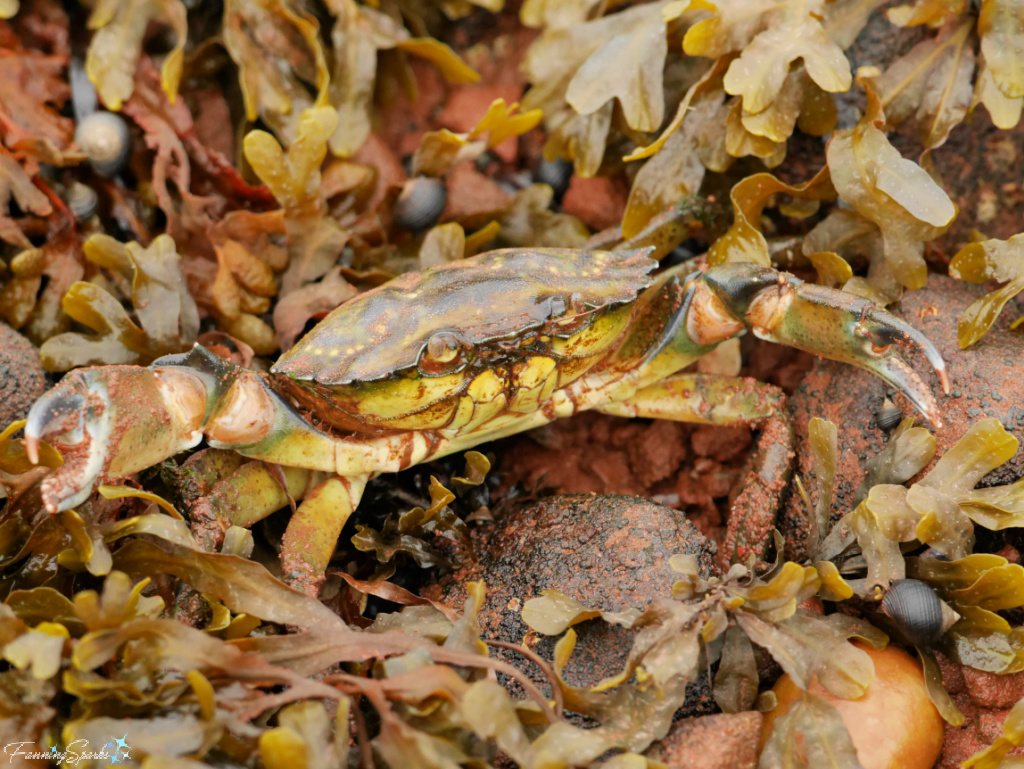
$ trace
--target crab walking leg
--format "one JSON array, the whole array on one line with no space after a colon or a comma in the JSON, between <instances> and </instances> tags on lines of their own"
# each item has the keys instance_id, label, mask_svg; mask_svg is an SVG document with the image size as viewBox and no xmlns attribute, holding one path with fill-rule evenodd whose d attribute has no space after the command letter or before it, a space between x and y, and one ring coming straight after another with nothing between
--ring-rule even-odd
<instances>
[{"instance_id":1,"label":"crab walking leg","mask_svg":"<svg viewBox=\"0 0 1024 769\"><path fill-rule=\"evenodd\" d=\"M694 373L679 373L643 388L628 398L598 407L597 411L616 416L649 418L718 425L755 425L779 412L785 403L785 396L779 388L750 378Z\"/></svg>"},{"instance_id":2,"label":"crab walking leg","mask_svg":"<svg viewBox=\"0 0 1024 769\"><path fill-rule=\"evenodd\" d=\"M757 448L749 461L737 495L732 500L724 546L719 555L725 569L730 563L745 562L750 556L763 557L781 500L790 478L792 461L794 457L792 428L785 411L785 396L777 387L746 378L682 372L649 386L622 401L602 406L597 410L616 416L652 418L706 424L760 427L761 433Z\"/></svg>"},{"instance_id":3,"label":"crab walking leg","mask_svg":"<svg viewBox=\"0 0 1024 769\"><path fill-rule=\"evenodd\" d=\"M209 552L216 552L222 544L225 532L232 526L247 528L277 511L303 498L324 480L324 474L300 468L281 466L274 470L266 463L259 461L247 461L233 452L229 453L245 462L222 477L213 479L202 495L191 504L190 516L193 532L202 546ZM211 448L212 452L227 453Z\"/></svg>"},{"instance_id":4,"label":"crab walking leg","mask_svg":"<svg viewBox=\"0 0 1024 769\"><path fill-rule=\"evenodd\" d=\"M316 598L323 582L326 570L345 524L358 505L368 479L367 475L343 477L337 476L325 481L306 496L290 519L283 537L281 553L283 575L287 583Z\"/></svg>"}]
</instances>

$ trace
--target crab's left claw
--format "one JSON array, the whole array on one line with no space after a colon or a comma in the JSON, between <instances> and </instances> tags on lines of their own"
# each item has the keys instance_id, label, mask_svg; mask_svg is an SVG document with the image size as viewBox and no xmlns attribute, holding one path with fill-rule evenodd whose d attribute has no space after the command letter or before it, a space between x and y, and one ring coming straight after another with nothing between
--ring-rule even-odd
<instances>
[{"instance_id":1,"label":"crab's left claw","mask_svg":"<svg viewBox=\"0 0 1024 769\"><path fill-rule=\"evenodd\" d=\"M900 355L900 350L921 352L934 369L945 392L949 392L949 381L944 361L936 348L920 331L871 302L844 292L806 283L791 275L761 266L746 264L729 264L710 269L704 278L717 297L759 337L857 366L874 373L900 391L938 428L942 425L937 404L930 388Z\"/></svg>"},{"instance_id":2,"label":"crab's left claw","mask_svg":"<svg viewBox=\"0 0 1024 769\"><path fill-rule=\"evenodd\" d=\"M38 462L40 441L46 440L60 452L65 462L41 483L43 503L50 512L66 510L84 502L103 478L119 478L149 467L186 448L196 445L202 438L201 421L205 406L205 393L198 379L187 373L130 366L107 366L72 371L34 404L29 413L24 430L26 450L31 461Z\"/></svg>"}]
</instances>

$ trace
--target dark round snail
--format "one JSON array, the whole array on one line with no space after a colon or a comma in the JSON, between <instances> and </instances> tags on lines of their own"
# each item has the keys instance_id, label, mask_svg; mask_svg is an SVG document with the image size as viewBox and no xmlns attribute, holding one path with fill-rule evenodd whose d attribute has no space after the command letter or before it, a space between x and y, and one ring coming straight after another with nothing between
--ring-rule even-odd
<instances>
[{"instance_id":1,"label":"dark round snail","mask_svg":"<svg viewBox=\"0 0 1024 769\"><path fill-rule=\"evenodd\" d=\"M394 210L394 222L404 229L414 232L425 230L436 224L444 210L447 202L447 190L443 180L430 177L416 177L406 182L395 203Z\"/></svg>"},{"instance_id":2,"label":"dark round snail","mask_svg":"<svg viewBox=\"0 0 1024 769\"><path fill-rule=\"evenodd\" d=\"M96 172L106 176L116 175L126 164L131 152L131 139L128 125L122 117L111 112L100 111L89 115L79 122L76 129L74 139L86 154L91 165Z\"/></svg>"},{"instance_id":3,"label":"dark round snail","mask_svg":"<svg viewBox=\"0 0 1024 769\"><path fill-rule=\"evenodd\" d=\"M929 648L935 645L944 634L960 617L957 613L938 597L935 591L924 582L914 579L903 579L892 582L881 603L881 611L890 618L909 643L921 648Z\"/></svg>"},{"instance_id":4,"label":"dark round snail","mask_svg":"<svg viewBox=\"0 0 1024 769\"><path fill-rule=\"evenodd\" d=\"M542 158L535 169L535 182L547 184L552 187L556 198L561 198L568 189L574 168L573 163L567 160L559 159L548 162Z\"/></svg>"},{"instance_id":5,"label":"dark round snail","mask_svg":"<svg viewBox=\"0 0 1024 769\"><path fill-rule=\"evenodd\" d=\"M897 406L887 397L886 397L876 415L876 423L881 430L888 432L898 426L902 420L902 410Z\"/></svg>"}]
</instances>

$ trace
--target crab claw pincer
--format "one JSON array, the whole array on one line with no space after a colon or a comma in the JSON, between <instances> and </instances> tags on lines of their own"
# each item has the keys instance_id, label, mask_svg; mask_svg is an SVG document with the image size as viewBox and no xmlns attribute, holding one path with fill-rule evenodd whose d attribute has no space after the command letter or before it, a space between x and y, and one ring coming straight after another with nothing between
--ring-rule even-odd
<instances>
[{"instance_id":1,"label":"crab claw pincer","mask_svg":"<svg viewBox=\"0 0 1024 769\"><path fill-rule=\"evenodd\" d=\"M872 302L841 291L806 283L789 274L750 264L727 264L709 270L704 279L716 296L760 338L804 350L820 356L854 365L874 373L904 394L935 427L942 427L938 406L930 388L902 357L901 350L920 352L933 367L945 393L950 389L945 363L937 349L921 332Z\"/></svg>"},{"instance_id":2,"label":"crab claw pincer","mask_svg":"<svg viewBox=\"0 0 1024 769\"><path fill-rule=\"evenodd\" d=\"M196 445L202 438L201 427L206 405L206 391L198 377L176 369L151 369L134 366L108 366L73 371L39 399L30 410L24 430L27 454L33 462L38 462L40 441L45 440L60 452L64 463L42 482L43 503L50 512L66 510L84 502L96 486L106 478L120 478L147 468L180 451Z\"/></svg>"}]
</instances>

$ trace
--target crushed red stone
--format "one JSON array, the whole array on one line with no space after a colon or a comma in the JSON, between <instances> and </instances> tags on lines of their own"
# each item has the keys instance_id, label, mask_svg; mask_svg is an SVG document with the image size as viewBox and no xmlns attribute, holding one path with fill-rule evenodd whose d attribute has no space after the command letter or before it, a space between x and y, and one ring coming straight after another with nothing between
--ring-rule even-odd
<instances>
[{"instance_id":1,"label":"crushed red stone","mask_svg":"<svg viewBox=\"0 0 1024 769\"><path fill-rule=\"evenodd\" d=\"M368 210L374 210L386 194L389 187L400 185L407 179L407 175L398 157L396 157L386 139L375 133L371 133L367 140L351 159L355 162L373 167L377 170L377 182L367 207Z\"/></svg>"},{"instance_id":2,"label":"crushed red stone","mask_svg":"<svg viewBox=\"0 0 1024 769\"><path fill-rule=\"evenodd\" d=\"M222 154L227 158L235 157L235 137L233 131L225 130L225 126L232 125L229 105L222 89L218 88L192 89L187 96L193 101L194 129L201 144Z\"/></svg>"},{"instance_id":3,"label":"crushed red stone","mask_svg":"<svg viewBox=\"0 0 1024 769\"><path fill-rule=\"evenodd\" d=\"M447 179L448 198L446 207L442 215L444 221L457 219L470 228L485 225L494 216L508 207L511 197L500 185L487 176L481 173L470 163L460 163L453 168Z\"/></svg>"},{"instance_id":4,"label":"crushed red stone","mask_svg":"<svg viewBox=\"0 0 1024 769\"><path fill-rule=\"evenodd\" d=\"M719 462L725 462L747 449L752 443L751 433L748 428L738 427L727 427L701 426L696 429L691 436L691 445L695 454L704 457L709 457Z\"/></svg>"},{"instance_id":5,"label":"crushed red stone","mask_svg":"<svg viewBox=\"0 0 1024 769\"><path fill-rule=\"evenodd\" d=\"M749 429L743 428L706 427L663 420L630 420L588 412L564 420L560 420L526 435L512 437L501 444L501 452L516 459L506 463L499 496L519 482L528 490L542 487L568 493L626 494L653 498L670 507L681 509L706 537L718 540L722 537L722 511L727 509L727 497L738 479L751 441ZM707 433L723 432L722 439L705 435L700 445L717 447L717 458L692 456L688 448L696 431Z\"/></svg>"},{"instance_id":6,"label":"crushed red stone","mask_svg":"<svg viewBox=\"0 0 1024 769\"><path fill-rule=\"evenodd\" d=\"M752 711L738 714L720 714L682 720L674 724L666 737L646 752L646 756L662 762L670 769L755 769L758 759L757 746L763 718L760 713Z\"/></svg>"},{"instance_id":7,"label":"crushed red stone","mask_svg":"<svg viewBox=\"0 0 1024 769\"><path fill-rule=\"evenodd\" d=\"M957 727L946 723L942 754L934 769L961 769L962 763L975 754L989 747L995 739L1001 735L1002 725L1009 713L1009 709L993 710L978 707L966 694L953 695L954 701L965 716L964 725ZM1009 756L1024 756L1024 746L1011 750Z\"/></svg>"},{"instance_id":8,"label":"crushed red stone","mask_svg":"<svg viewBox=\"0 0 1024 769\"><path fill-rule=\"evenodd\" d=\"M443 108L436 118L436 124L458 133L466 133L472 130L484 116L493 101L500 98L510 105L519 101L523 91L523 85L515 83L465 86L451 92ZM511 136L492 150L505 162L512 163L518 158L518 141Z\"/></svg>"},{"instance_id":9,"label":"crushed red stone","mask_svg":"<svg viewBox=\"0 0 1024 769\"><path fill-rule=\"evenodd\" d=\"M981 707L998 709L1011 707L1018 701L1024 698L1024 673L1000 675L965 667L962 670L967 692L973 701Z\"/></svg>"},{"instance_id":10,"label":"crushed red stone","mask_svg":"<svg viewBox=\"0 0 1024 769\"><path fill-rule=\"evenodd\" d=\"M944 685L965 717L964 725L960 726L945 725L943 752L935 769L960 769L962 763L976 753L986 748L1001 735L1002 726L1012 706L1022 694L1014 694L1024 679L1024 674L1001 676L985 673L956 664L940 653L936 653ZM1024 747L1012 750L1010 756L1024 756ZM979 703L1000 703L997 708L980 707Z\"/></svg>"},{"instance_id":11,"label":"crushed red stone","mask_svg":"<svg viewBox=\"0 0 1024 769\"><path fill-rule=\"evenodd\" d=\"M424 133L437 128L432 118L446 99L446 84L438 69L429 63L419 59L412 59L410 64L416 86L415 95L411 97L402 89L391 95L393 100L381 113L381 119L375 122L382 139L400 157L410 156L419 145Z\"/></svg>"},{"instance_id":12,"label":"crushed red stone","mask_svg":"<svg viewBox=\"0 0 1024 769\"><path fill-rule=\"evenodd\" d=\"M573 175L562 202L563 211L574 216L597 232L620 225L625 210L629 189L624 180L600 177L588 178Z\"/></svg>"}]
</instances>

